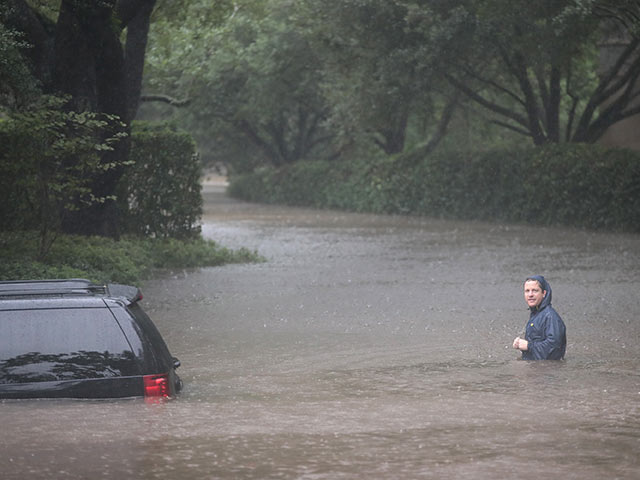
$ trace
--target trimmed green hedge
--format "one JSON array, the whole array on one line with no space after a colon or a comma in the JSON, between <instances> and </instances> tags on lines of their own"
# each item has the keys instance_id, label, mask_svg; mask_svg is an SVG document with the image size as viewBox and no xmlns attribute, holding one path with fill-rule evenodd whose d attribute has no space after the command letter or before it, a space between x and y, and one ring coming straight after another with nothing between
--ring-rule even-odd
<instances>
[{"instance_id":1,"label":"trimmed green hedge","mask_svg":"<svg viewBox=\"0 0 640 480\"><path fill-rule=\"evenodd\" d=\"M140 123L135 123L132 133L130 159L132 164L128 166L119 186L118 199L123 217L123 228L125 232L145 236L163 238L196 238L200 232L200 221L202 213L201 178L202 171L194 140L189 134L174 127L164 124L159 125Z\"/></svg>"},{"instance_id":2,"label":"trimmed green hedge","mask_svg":"<svg viewBox=\"0 0 640 480\"><path fill-rule=\"evenodd\" d=\"M318 161L302 162L279 169L262 169L251 174L231 178L230 195L252 201L384 213L414 214L456 219L476 219L514 223L527 223L543 225L562 225L592 229L640 232L640 153L627 150L580 144L566 144L520 149L480 152L447 152L435 153L417 162L403 157L364 161L336 162Z\"/></svg>"}]
</instances>

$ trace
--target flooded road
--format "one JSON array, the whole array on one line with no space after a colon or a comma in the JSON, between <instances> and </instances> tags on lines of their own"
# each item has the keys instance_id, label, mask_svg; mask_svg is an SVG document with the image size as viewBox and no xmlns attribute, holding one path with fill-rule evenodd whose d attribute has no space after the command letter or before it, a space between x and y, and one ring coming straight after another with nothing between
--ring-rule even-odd
<instances>
[{"instance_id":1,"label":"flooded road","mask_svg":"<svg viewBox=\"0 0 640 480\"><path fill-rule=\"evenodd\" d=\"M267 263L175 272L146 283L144 304L183 366L179 371L187 387L176 401L155 405L137 401L10 401L0 404L3 428L0 465L3 479L74 479L97 478L148 479L537 479L547 477L569 479L638 478L640 441L640 236L589 233L571 230L359 214L256 205L228 200L218 186L205 186L204 235L225 245L255 248L268 259ZM521 289L522 280L531 273L543 273L553 287L553 304L568 326L568 348L565 362L522 362L510 343L522 330L528 316Z\"/></svg>"}]
</instances>

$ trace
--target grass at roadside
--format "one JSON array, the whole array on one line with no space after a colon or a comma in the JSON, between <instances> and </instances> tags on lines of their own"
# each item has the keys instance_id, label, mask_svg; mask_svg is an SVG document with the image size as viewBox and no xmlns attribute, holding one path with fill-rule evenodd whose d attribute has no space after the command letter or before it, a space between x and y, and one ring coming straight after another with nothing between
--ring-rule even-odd
<instances>
[{"instance_id":1,"label":"grass at roadside","mask_svg":"<svg viewBox=\"0 0 640 480\"><path fill-rule=\"evenodd\" d=\"M243 248L233 250L219 245L215 241L199 238L194 240L156 239L129 237L116 241L106 238L63 235L57 238L46 258L37 260L38 236L36 232L0 232L0 280L75 278L84 278L101 283L111 282L133 284L139 284L157 269L175 269L217 266L232 263L251 263L265 261L256 252Z\"/></svg>"}]
</instances>

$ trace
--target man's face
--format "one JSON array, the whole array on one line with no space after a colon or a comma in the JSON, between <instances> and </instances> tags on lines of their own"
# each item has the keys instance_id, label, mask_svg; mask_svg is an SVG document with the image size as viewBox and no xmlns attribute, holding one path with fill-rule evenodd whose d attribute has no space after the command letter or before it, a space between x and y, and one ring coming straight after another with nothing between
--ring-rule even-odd
<instances>
[{"instance_id":1,"label":"man's face","mask_svg":"<svg viewBox=\"0 0 640 480\"><path fill-rule=\"evenodd\" d=\"M547 292L543 291L538 282L534 280L530 280L525 282L524 287L524 296L525 300L529 307L535 307L539 306Z\"/></svg>"}]
</instances>

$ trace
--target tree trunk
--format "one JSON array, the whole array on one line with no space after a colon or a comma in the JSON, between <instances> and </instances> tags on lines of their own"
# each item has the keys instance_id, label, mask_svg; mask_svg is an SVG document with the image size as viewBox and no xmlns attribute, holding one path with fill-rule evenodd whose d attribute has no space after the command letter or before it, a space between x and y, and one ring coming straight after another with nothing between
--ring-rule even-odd
<instances>
[{"instance_id":1,"label":"tree trunk","mask_svg":"<svg viewBox=\"0 0 640 480\"><path fill-rule=\"evenodd\" d=\"M553 143L559 143L561 138L560 129L560 116L561 90L561 81L562 77L560 68L552 65L549 81L549 94L547 104L545 105L547 138Z\"/></svg>"},{"instance_id":2,"label":"tree trunk","mask_svg":"<svg viewBox=\"0 0 640 480\"><path fill-rule=\"evenodd\" d=\"M56 31L55 58L54 75L52 87L53 92L70 95L71 99L69 106L70 110L101 112L116 115L126 122L126 99L124 93L124 73L122 48L117 37L117 30L113 28L113 5L101 3L91 5L87 2L63 0L60 9ZM62 228L67 233L107 236L117 238L119 234L115 202L107 201L74 211L65 216ZM95 178L92 184L93 193L97 198L112 195L121 173L113 170ZM106 153L103 157L104 162L120 161L126 159L128 152L127 145L120 142L113 151Z\"/></svg>"},{"instance_id":3,"label":"tree trunk","mask_svg":"<svg viewBox=\"0 0 640 480\"><path fill-rule=\"evenodd\" d=\"M375 139L375 142L386 154L391 155L403 152L406 139L406 132L409 116L409 103L405 102L402 106L399 106L397 110L390 115L388 119L387 127L379 129L378 133L383 139Z\"/></svg>"},{"instance_id":4,"label":"tree trunk","mask_svg":"<svg viewBox=\"0 0 640 480\"><path fill-rule=\"evenodd\" d=\"M125 52L126 95L128 100L127 111L127 117L128 123L134 119L137 113L139 107L142 88L142 83L145 55L150 24L150 17L157 0L144 0L137 11L128 22Z\"/></svg>"},{"instance_id":5,"label":"tree trunk","mask_svg":"<svg viewBox=\"0 0 640 480\"><path fill-rule=\"evenodd\" d=\"M93 111L118 116L124 126L119 129L129 135L131 122L135 116L138 108L150 16L156 0L131 0L118 3L121 18L115 18L115 0L96 2L92 1L62 0L56 31L55 63L52 90L72 96L70 108L77 111ZM107 236L118 239L120 225L116 202L108 197L114 195L118 183L123 173L123 167L108 170L96 178L92 185L93 195L107 200L68 214L63 225L63 231L70 233ZM128 158L130 147L129 136L115 144L113 151L104 152L102 160L105 164L120 164ZM119 38L120 32L118 26L127 27L126 56ZM110 136L118 132L108 132Z\"/></svg>"}]
</instances>

